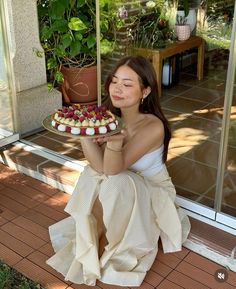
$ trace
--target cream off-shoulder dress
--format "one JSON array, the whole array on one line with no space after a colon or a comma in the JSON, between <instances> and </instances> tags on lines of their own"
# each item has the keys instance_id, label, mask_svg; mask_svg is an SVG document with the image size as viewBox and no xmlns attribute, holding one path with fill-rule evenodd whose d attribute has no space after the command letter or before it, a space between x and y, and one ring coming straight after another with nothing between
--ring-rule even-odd
<instances>
[{"instance_id":1,"label":"cream off-shoulder dress","mask_svg":"<svg viewBox=\"0 0 236 289\"><path fill-rule=\"evenodd\" d=\"M78 181L70 200L64 210L71 215L48 228L55 253L46 263L65 276L65 280L80 284L95 285L97 279L105 283L124 286L140 286L147 272L154 262L158 249L158 239L161 238L164 253L182 250L182 244L187 238L190 228L189 220L182 210L175 206L175 200L176 192L165 166L161 160L163 146L145 155L128 170L119 174L110 176L100 175L89 166L85 167ZM108 242L101 257L98 256L98 240L97 223L92 211L97 196L101 202L103 210L103 221L106 228L106 237Z\"/></svg>"}]
</instances>

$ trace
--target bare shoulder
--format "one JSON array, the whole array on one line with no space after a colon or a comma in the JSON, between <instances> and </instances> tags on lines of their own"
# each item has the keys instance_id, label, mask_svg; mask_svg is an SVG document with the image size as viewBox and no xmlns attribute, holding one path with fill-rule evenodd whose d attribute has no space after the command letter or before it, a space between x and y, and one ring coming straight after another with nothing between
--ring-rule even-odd
<instances>
[{"instance_id":1,"label":"bare shoulder","mask_svg":"<svg viewBox=\"0 0 236 289\"><path fill-rule=\"evenodd\" d=\"M153 133L159 133L157 134L164 132L164 128L163 123L159 118L153 115L149 114L148 114L146 115L145 116L145 120L143 124L143 130L146 131L148 129L152 130Z\"/></svg>"},{"instance_id":2,"label":"bare shoulder","mask_svg":"<svg viewBox=\"0 0 236 289\"><path fill-rule=\"evenodd\" d=\"M155 116L150 114L146 114L143 120L142 125L140 125L139 129L136 133L136 137L140 138L138 139L143 139L147 143L149 142L153 147L153 144L157 144L154 146L160 146L158 145L162 144L164 137L164 127L163 123L159 118Z\"/></svg>"}]
</instances>

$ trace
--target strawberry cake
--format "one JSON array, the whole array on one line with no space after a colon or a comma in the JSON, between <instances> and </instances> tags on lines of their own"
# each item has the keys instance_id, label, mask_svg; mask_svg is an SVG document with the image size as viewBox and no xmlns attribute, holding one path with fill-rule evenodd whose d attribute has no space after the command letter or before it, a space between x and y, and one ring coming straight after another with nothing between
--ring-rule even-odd
<instances>
[{"instance_id":1,"label":"strawberry cake","mask_svg":"<svg viewBox=\"0 0 236 289\"><path fill-rule=\"evenodd\" d=\"M51 124L53 128L54 128L61 132L65 132L70 133L74 135L89 136L99 135L103 135L109 132L117 130L118 125L118 121L114 114L111 113L105 106L89 105L87 106L73 105L68 107L63 107L57 110L52 116Z\"/></svg>"}]
</instances>

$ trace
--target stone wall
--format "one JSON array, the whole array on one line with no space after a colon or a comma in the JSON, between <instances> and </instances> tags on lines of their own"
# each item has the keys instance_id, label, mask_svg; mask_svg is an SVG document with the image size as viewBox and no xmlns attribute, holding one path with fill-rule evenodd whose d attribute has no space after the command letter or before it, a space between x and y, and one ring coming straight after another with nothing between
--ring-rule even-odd
<instances>
[{"instance_id":1,"label":"stone wall","mask_svg":"<svg viewBox=\"0 0 236 289\"><path fill-rule=\"evenodd\" d=\"M43 51L39 39L39 35L37 9L37 0L10 0L6 1L7 7L6 15L5 16L9 24L10 43L9 47L12 57L14 86L17 96L18 126L20 135L29 134L36 130L41 129L43 119L48 115L54 112L56 108L60 107L62 104L62 99L60 91L54 90L49 93L47 86L46 76L45 59Z\"/></svg>"}]
</instances>

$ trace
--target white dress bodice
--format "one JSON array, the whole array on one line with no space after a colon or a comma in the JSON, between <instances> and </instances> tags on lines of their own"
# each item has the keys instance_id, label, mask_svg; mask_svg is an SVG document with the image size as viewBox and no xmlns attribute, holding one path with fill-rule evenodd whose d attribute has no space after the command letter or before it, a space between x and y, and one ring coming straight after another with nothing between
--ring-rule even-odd
<instances>
[{"instance_id":1,"label":"white dress bodice","mask_svg":"<svg viewBox=\"0 0 236 289\"><path fill-rule=\"evenodd\" d=\"M164 147L163 143L158 149L152 151L147 153L144 155L132 165L129 168L129 169L138 173L143 176L148 177L154 176L156 174L161 171L164 165L162 158Z\"/></svg>"}]
</instances>

